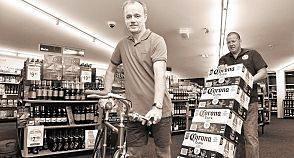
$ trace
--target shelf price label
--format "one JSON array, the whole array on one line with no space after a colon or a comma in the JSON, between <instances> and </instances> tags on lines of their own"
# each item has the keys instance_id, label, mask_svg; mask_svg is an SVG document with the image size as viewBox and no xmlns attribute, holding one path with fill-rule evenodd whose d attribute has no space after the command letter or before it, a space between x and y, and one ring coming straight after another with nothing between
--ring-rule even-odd
<instances>
[{"instance_id":1,"label":"shelf price label","mask_svg":"<svg viewBox=\"0 0 294 158\"><path fill-rule=\"evenodd\" d=\"M38 66L27 66L27 72L26 79L29 80L41 80L41 68Z\"/></svg>"},{"instance_id":2,"label":"shelf price label","mask_svg":"<svg viewBox=\"0 0 294 158\"><path fill-rule=\"evenodd\" d=\"M91 71L87 71L83 70L81 72L81 82L85 82L83 83L87 82L91 82L91 75L92 75Z\"/></svg>"},{"instance_id":3,"label":"shelf price label","mask_svg":"<svg viewBox=\"0 0 294 158\"><path fill-rule=\"evenodd\" d=\"M44 127L43 125L41 126L28 126L27 129L27 147L30 147L43 146L44 131Z\"/></svg>"},{"instance_id":4,"label":"shelf price label","mask_svg":"<svg viewBox=\"0 0 294 158\"><path fill-rule=\"evenodd\" d=\"M98 132L98 130L85 130L85 148L88 149L93 149L95 144L96 137Z\"/></svg>"}]
</instances>

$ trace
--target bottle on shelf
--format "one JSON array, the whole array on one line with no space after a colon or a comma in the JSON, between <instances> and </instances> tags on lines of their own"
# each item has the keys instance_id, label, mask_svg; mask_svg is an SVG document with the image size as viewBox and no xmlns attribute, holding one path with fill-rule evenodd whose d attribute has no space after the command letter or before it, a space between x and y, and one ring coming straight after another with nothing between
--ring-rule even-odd
<instances>
[{"instance_id":1,"label":"bottle on shelf","mask_svg":"<svg viewBox=\"0 0 294 158\"><path fill-rule=\"evenodd\" d=\"M36 90L35 81L31 81L31 84L29 90L29 99L34 100L37 98Z\"/></svg>"},{"instance_id":2,"label":"bottle on shelf","mask_svg":"<svg viewBox=\"0 0 294 158\"><path fill-rule=\"evenodd\" d=\"M52 100L53 98L53 92L52 81L50 80L46 82L48 83L46 84L48 88L47 91L47 96L48 100Z\"/></svg>"},{"instance_id":3,"label":"bottle on shelf","mask_svg":"<svg viewBox=\"0 0 294 158\"><path fill-rule=\"evenodd\" d=\"M46 80L42 80L41 82L42 92L42 99L47 100L48 98L47 99L48 91L46 83Z\"/></svg>"},{"instance_id":4,"label":"bottle on shelf","mask_svg":"<svg viewBox=\"0 0 294 158\"><path fill-rule=\"evenodd\" d=\"M64 100L64 91L65 83L63 80L62 82L58 88L58 100Z\"/></svg>"},{"instance_id":5,"label":"bottle on shelf","mask_svg":"<svg viewBox=\"0 0 294 158\"><path fill-rule=\"evenodd\" d=\"M36 95L38 100L42 100L43 98L42 89L40 80L37 80L36 83Z\"/></svg>"},{"instance_id":6,"label":"bottle on shelf","mask_svg":"<svg viewBox=\"0 0 294 158\"><path fill-rule=\"evenodd\" d=\"M70 85L68 81L65 81L65 85L64 92L65 90L64 95L64 99L66 100L70 100Z\"/></svg>"},{"instance_id":7,"label":"bottle on shelf","mask_svg":"<svg viewBox=\"0 0 294 158\"><path fill-rule=\"evenodd\" d=\"M53 80L53 89L52 87L53 92L52 99L54 100L58 100L59 98L58 84L55 80L55 83Z\"/></svg>"}]
</instances>

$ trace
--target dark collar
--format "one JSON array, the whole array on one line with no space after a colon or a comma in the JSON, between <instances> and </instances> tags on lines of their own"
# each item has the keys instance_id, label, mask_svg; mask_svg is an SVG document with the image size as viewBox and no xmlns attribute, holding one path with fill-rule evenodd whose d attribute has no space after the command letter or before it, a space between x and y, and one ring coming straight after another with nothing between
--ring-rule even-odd
<instances>
[{"instance_id":1,"label":"dark collar","mask_svg":"<svg viewBox=\"0 0 294 158\"><path fill-rule=\"evenodd\" d=\"M140 43L140 42L148 39L152 32L151 33L150 29L147 29L139 40L138 43ZM127 37L129 38L128 39L134 42L135 42L135 41L132 35L131 35Z\"/></svg>"},{"instance_id":2,"label":"dark collar","mask_svg":"<svg viewBox=\"0 0 294 158\"><path fill-rule=\"evenodd\" d=\"M242 56L250 50L241 48L241 52L238 54L237 58L241 56ZM233 54L232 54L230 51L229 56L234 58Z\"/></svg>"}]
</instances>

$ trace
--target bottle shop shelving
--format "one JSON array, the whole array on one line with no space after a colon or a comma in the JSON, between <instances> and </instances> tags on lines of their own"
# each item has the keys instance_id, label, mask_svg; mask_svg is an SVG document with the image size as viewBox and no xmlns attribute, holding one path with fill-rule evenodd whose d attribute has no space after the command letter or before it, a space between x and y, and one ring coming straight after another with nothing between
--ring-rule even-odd
<instances>
[{"instance_id":1,"label":"bottle shop shelving","mask_svg":"<svg viewBox=\"0 0 294 158\"><path fill-rule=\"evenodd\" d=\"M18 86L20 78L20 70L12 68L6 68L5 71L3 67L1 67L0 72L0 122L7 122L16 121L16 110L17 104Z\"/></svg>"},{"instance_id":2,"label":"bottle shop shelving","mask_svg":"<svg viewBox=\"0 0 294 158\"><path fill-rule=\"evenodd\" d=\"M87 100L83 90L88 89L100 89L100 82L91 82L85 74L88 73L76 73L74 69L69 68L74 65L67 65L68 70L72 70L74 71L63 73L64 70L51 72L44 64L49 61L44 61L29 59L25 62L25 66L23 72L23 79L20 83L19 101L18 104L18 119L17 121L19 140L21 148L21 153L23 157L35 157L50 156L60 154L65 154L77 152L81 152L93 150L93 144L89 144L89 142L94 142L99 122L98 104L98 100ZM85 64L79 64L79 61L76 65L80 71L84 70L91 71L89 65ZM62 62L58 63L61 57L56 56L57 64L61 64L62 69ZM74 61L77 62L79 60L74 59L70 61ZM83 80L87 80L89 82L83 82ZM56 58L54 56L49 58Z\"/></svg>"}]
</instances>

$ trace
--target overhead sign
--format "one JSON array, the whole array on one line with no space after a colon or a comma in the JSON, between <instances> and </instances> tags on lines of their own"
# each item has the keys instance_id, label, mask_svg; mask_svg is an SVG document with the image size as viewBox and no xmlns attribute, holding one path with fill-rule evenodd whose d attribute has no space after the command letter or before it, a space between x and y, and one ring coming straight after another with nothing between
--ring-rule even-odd
<instances>
[{"instance_id":1,"label":"overhead sign","mask_svg":"<svg viewBox=\"0 0 294 158\"><path fill-rule=\"evenodd\" d=\"M84 49L72 48L63 48L63 50L62 54L67 55L82 56L84 56L85 52L85 50Z\"/></svg>"},{"instance_id":2,"label":"overhead sign","mask_svg":"<svg viewBox=\"0 0 294 158\"><path fill-rule=\"evenodd\" d=\"M40 44L39 49L39 51L47 52L62 53L62 47L49 45L44 44Z\"/></svg>"}]
</instances>

